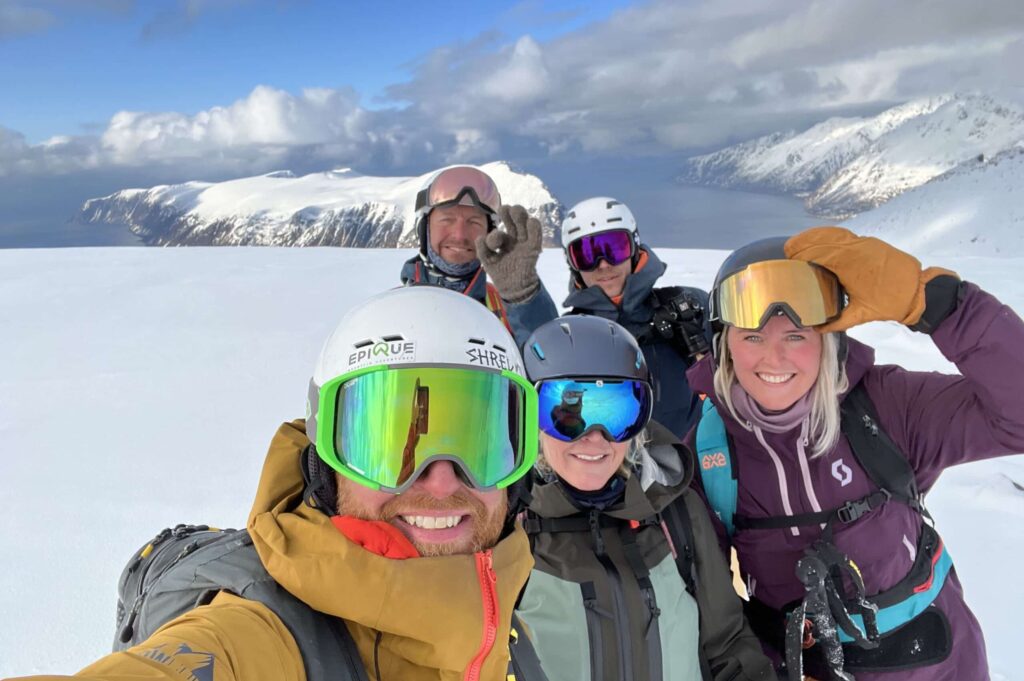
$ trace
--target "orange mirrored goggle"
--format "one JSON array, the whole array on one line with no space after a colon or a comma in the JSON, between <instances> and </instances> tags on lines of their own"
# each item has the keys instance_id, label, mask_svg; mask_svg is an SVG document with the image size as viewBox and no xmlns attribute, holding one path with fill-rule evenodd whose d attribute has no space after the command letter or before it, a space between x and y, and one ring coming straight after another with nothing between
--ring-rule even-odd
<instances>
[{"instance_id":1,"label":"orange mirrored goggle","mask_svg":"<svg viewBox=\"0 0 1024 681\"><path fill-rule=\"evenodd\" d=\"M485 173L473 167L460 166L447 169L439 173L428 187L419 192L416 201L416 210L454 204L475 206L485 211L496 215L501 203L500 195L494 181Z\"/></svg>"},{"instance_id":2,"label":"orange mirrored goggle","mask_svg":"<svg viewBox=\"0 0 1024 681\"><path fill-rule=\"evenodd\" d=\"M772 315L783 312L796 324L802 327L812 327L827 323L840 315L844 305L844 295L838 279L830 271L811 263L793 260L771 260L752 264L720 281L712 304L712 320L745 329L756 330L762 328Z\"/></svg>"}]
</instances>

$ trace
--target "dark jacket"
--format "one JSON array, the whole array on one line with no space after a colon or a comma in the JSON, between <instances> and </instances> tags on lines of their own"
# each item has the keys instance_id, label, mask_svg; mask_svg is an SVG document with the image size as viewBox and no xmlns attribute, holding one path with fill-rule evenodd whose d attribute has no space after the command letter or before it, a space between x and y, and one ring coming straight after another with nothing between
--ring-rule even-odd
<instances>
[{"instance_id":1,"label":"dark jacket","mask_svg":"<svg viewBox=\"0 0 1024 681\"><path fill-rule=\"evenodd\" d=\"M957 309L937 328L931 338L946 358L955 364L962 375L909 371L894 365L875 365L873 349L850 339L846 368L851 386L862 383L874 405L881 426L907 458L915 472L919 490L927 493L947 466L1024 451L1024 401L1020 397L1024 368L1019 349L1024 346L1024 324L1013 311L974 285L969 285ZM766 448L753 433L735 421L713 393L714 364L710 355L687 372L694 389L707 392L718 408L733 444L738 480L737 513L752 517L787 515L783 494L793 515L833 508L864 496L875 489L843 435L832 451L814 459L801 454L799 426L787 433L762 433ZM905 504L890 503L850 524L837 526L834 542L860 568L869 596L889 589L908 573L920 533L921 517ZM817 527L795 529L747 529L734 534L731 542L738 554L742 574L754 598L777 609L802 597L803 591L794 573L794 565L821 532ZM989 678L980 627L963 599L962 589L954 570L934 603L946 615L952 632L953 652L945 662L911 671L883 674L856 673L859 681L881 678L904 681ZM715 521L724 542L724 527Z\"/></svg>"},{"instance_id":2,"label":"dark jacket","mask_svg":"<svg viewBox=\"0 0 1024 681\"><path fill-rule=\"evenodd\" d=\"M432 285L457 290L472 297L493 310L493 306L488 304L487 298L490 291L493 300L500 300L497 290L487 282L486 273L480 267L467 277L469 282L464 290L448 285L443 275L426 267L418 254L405 262L401 271L401 280L404 285ZM509 329L513 335L518 346L522 347L532 331L546 321L555 317L557 313L548 295L544 292L550 311L545 310L542 299L534 305L516 305L501 301L502 310L496 310L495 313ZM549 315L538 323L533 317Z\"/></svg>"},{"instance_id":3,"label":"dark jacket","mask_svg":"<svg viewBox=\"0 0 1024 681\"><path fill-rule=\"evenodd\" d=\"M627 277L620 306L613 303L599 287L574 288L562 304L574 313L597 315L618 322L637 338L650 370L654 391L655 404L653 418L682 439L699 415L699 398L690 388L686 374L690 361L679 352L673 344L650 331L655 308L654 293L655 284L667 268L649 247L642 245L647 257L645 266ZM520 304L506 304L516 333L516 340L521 343L538 327L556 317L557 313L548 293L543 286L534 297ZM687 287L707 310L707 292Z\"/></svg>"},{"instance_id":4,"label":"dark jacket","mask_svg":"<svg viewBox=\"0 0 1024 681\"><path fill-rule=\"evenodd\" d=\"M517 612L531 632L545 672L551 679L570 680L698 681L701 677L701 656L715 679L774 679L770 664L747 625L705 507L689 485L693 472L691 455L666 429L652 422L648 457L626 481L623 498L604 511L579 510L558 480L536 484L527 522L536 563ZM689 595L662 524L639 522L652 519L674 504L691 519L697 598ZM550 532L542 525L529 527L536 518L578 520L579 530ZM627 554L627 542L633 542L646 575L638 574ZM589 526L591 520L602 518L599 544Z\"/></svg>"}]
</instances>

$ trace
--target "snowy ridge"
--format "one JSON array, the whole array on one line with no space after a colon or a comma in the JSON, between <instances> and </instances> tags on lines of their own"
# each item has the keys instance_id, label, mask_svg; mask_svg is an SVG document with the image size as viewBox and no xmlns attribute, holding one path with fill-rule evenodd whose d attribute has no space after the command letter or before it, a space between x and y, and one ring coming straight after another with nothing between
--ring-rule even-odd
<instances>
[{"instance_id":1,"label":"snowy ridge","mask_svg":"<svg viewBox=\"0 0 1024 681\"><path fill-rule=\"evenodd\" d=\"M1024 111L984 95L961 95L957 94L918 100L901 105L870 118L833 118L816 125L802 133L777 133L688 160L681 182L765 190L804 196L808 210L823 217L844 218L872 208L976 158L994 156L1024 139Z\"/></svg>"},{"instance_id":2,"label":"snowy ridge","mask_svg":"<svg viewBox=\"0 0 1024 681\"><path fill-rule=\"evenodd\" d=\"M390 247L414 245L414 198L431 173L416 177L387 177L365 176L346 168L298 177L287 170L217 183L192 182L141 189L128 189L84 203L76 220L86 223L126 224L149 245L248 245ZM505 203L524 205L543 224L546 241L555 244L564 209L538 177L514 169L507 162L493 162L480 167L496 181Z\"/></svg>"},{"instance_id":3,"label":"snowy ridge","mask_svg":"<svg viewBox=\"0 0 1024 681\"><path fill-rule=\"evenodd\" d=\"M1024 184L1024 145L1019 145L991 158L964 163L937 178L847 222L846 226L859 233L876 235L912 252L938 256L1007 256L1018 257L1024 253L1024 197L1019 190Z\"/></svg>"}]
</instances>

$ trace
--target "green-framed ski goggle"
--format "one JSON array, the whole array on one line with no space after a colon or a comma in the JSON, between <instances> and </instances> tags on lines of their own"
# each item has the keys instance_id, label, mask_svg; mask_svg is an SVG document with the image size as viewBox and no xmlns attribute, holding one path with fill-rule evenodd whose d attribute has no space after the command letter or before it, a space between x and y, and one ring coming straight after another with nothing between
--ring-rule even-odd
<instances>
[{"instance_id":1,"label":"green-framed ski goggle","mask_svg":"<svg viewBox=\"0 0 1024 681\"><path fill-rule=\"evenodd\" d=\"M481 491L505 487L522 477L535 463L538 445L538 411L536 390L526 379L510 371L438 365L378 365L349 372L327 381L320 389L316 413L315 444L320 457L340 474L373 489L399 494L409 488L430 462L449 459L468 484Z\"/></svg>"}]
</instances>

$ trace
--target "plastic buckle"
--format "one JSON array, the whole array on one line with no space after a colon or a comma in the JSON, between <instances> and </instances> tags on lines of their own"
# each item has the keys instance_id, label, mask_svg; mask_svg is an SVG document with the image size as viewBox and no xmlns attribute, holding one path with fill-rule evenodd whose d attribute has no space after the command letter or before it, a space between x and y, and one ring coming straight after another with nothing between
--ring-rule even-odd
<instances>
[{"instance_id":1,"label":"plastic buckle","mask_svg":"<svg viewBox=\"0 0 1024 681\"><path fill-rule=\"evenodd\" d=\"M848 502L837 510L837 516L840 521L845 524L852 523L870 511L871 509L870 503L864 499Z\"/></svg>"}]
</instances>

